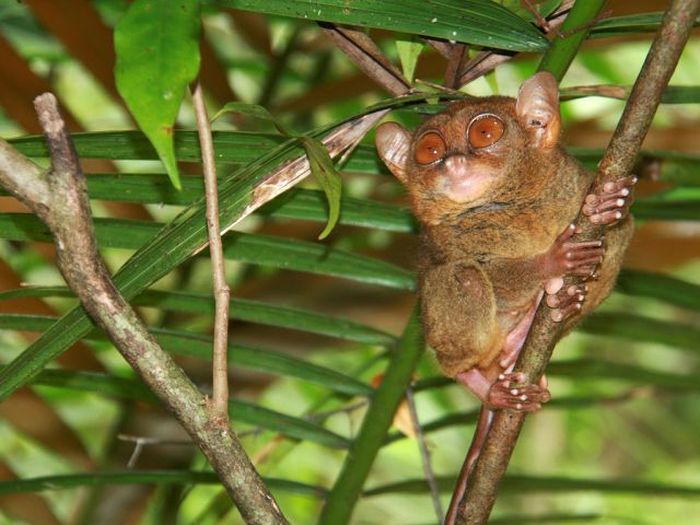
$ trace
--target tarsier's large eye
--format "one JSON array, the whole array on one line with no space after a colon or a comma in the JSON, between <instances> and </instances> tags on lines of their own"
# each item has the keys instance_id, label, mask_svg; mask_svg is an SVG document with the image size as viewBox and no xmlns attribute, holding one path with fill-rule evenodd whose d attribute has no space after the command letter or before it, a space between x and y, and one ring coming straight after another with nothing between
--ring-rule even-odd
<instances>
[{"instance_id":1,"label":"tarsier's large eye","mask_svg":"<svg viewBox=\"0 0 700 525\"><path fill-rule=\"evenodd\" d=\"M417 142L415 148L415 159L418 164L426 165L435 162L444 156L446 149L445 141L438 133L432 132L428 132L420 137Z\"/></svg>"},{"instance_id":2,"label":"tarsier's large eye","mask_svg":"<svg viewBox=\"0 0 700 525\"><path fill-rule=\"evenodd\" d=\"M470 145L475 148L483 148L491 145L498 141L502 136L504 132L504 125L503 121L494 115L486 114L475 118L470 124L467 132Z\"/></svg>"}]
</instances>

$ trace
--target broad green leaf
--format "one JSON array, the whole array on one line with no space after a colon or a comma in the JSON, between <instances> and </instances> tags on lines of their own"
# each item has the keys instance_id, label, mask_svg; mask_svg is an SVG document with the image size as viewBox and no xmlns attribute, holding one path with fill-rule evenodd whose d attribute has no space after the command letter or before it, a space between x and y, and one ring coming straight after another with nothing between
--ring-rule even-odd
<instances>
[{"instance_id":1,"label":"broad green leaf","mask_svg":"<svg viewBox=\"0 0 700 525\"><path fill-rule=\"evenodd\" d=\"M424 47L424 46L420 41L414 40L397 40L396 43L398 54L402 67L402 71L405 78L412 83L414 79L415 70L418 59Z\"/></svg>"},{"instance_id":2,"label":"broad green leaf","mask_svg":"<svg viewBox=\"0 0 700 525\"><path fill-rule=\"evenodd\" d=\"M335 317L301 309L250 300L233 298L230 302L229 317L233 319L254 323L303 331L371 345L385 345L395 343L395 338L387 333L344 318ZM131 301L133 305L155 307L160 310L184 312L209 316L214 313L214 303L212 295L187 292L179 292L155 290L146 290ZM0 301L31 297L63 297L74 298L74 294L67 288L63 287L26 287L18 289L0 292Z\"/></svg>"},{"instance_id":3,"label":"broad green leaf","mask_svg":"<svg viewBox=\"0 0 700 525\"><path fill-rule=\"evenodd\" d=\"M311 363L291 355L267 349L229 344L229 363L236 366L256 371L297 378L320 385L332 391L344 394L366 396L373 394L373 388L351 377L331 369ZM156 337L163 349L173 354L190 356L207 360L211 360L212 342L211 337L160 328L150 328L151 333ZM16 314L0 314L0 328L14 330L42 332L50 328L57 319L49 316ZM86 339L92 341L106 341L105 337L97 329L87 334Z\"/></svg>"},{"instance_id":4,"label":"broad green leaf","mask_svg":"<svg viewBox=\"0 0 700 525\"><path fill-rule=\"evenodd\" d=\"M281 1L259 0L207 0L208 3L231 8L289 17L380 29L433 37L507 50L536 52L545 50L548 44L544 36L531 25L510 11L489 0L432 0L428 2L421 0L351 0L325 0L321 3L316 0L289 0Z\"/></svg>"},{"instance_id":5,"label":"broad green leaf","mask_svg":"<svg viewBox=\"0 0 700 525\"><path fill-rule=\"evenodd\" d=\"M259 119L270 121L283 136L290 137L292 134L286 130L279 120L275 117L264 107L256 104L250 104L242 102L234 101L225 104L211 119L213 121L217 119L225 113L237 113L247 115Z\"/></svg>"},{"instance_id":6,"label":"broad green leaf","mask_svg":"<svg viewBox=\"0 0 700 525\"><path fill-rule=\"evenodd\" d=\"M536 17L531 8L528 7L523 0L490 0L499 3L513 12L525 20L532 22L536 21ZM546 0L532 5L542 17L546 17L553 13L558 8L561 3L561 0Z\"/></svg>"},{"instance_id":7,"label":"broad green leaf","mask_svg":"<svg viewBox=\"0 0 700 525\"><path fill-rule=\"evenodd\" d=\"M125 471L108 471L27 478L8 481L0 481L0 494L12 494L53 490L62 490L81 487L91 487L113 485L155 484L160 485L184 485L211 484L220 485L220 481L214 472L172 470L129 470ZM278 490L296 494L317 497L323 497L326 491L322 488L285 479L265 478L266 485L273 490Z\"/></svg>"},{"instance_id":8,"label":"broad green leaf","mask_svg":"<svg viewBox=\"0 0 700 525\"><path fill-rule=\"evenodd\" d=\"M333 161L330 157L327 150L323 144L319 141L310 137L300 137L308 158L310 165L312 174L325 193L328 205L328 220L325 228L319 235L318 239L323 239L328 236L338 222L340 212L341 184L341 179L335 168Z\"/></svg>"},{"instance_id":9,"label":"broad green leaf","mask_svg":"<svg viewBox=\"0 0 700 525\"><path fill-rule=\"evenodd\" d=\"M617 278L616 291L630 295L650 297L681 307L693 310L700 311L700 285L665 275L632 270L628 269L623 269Z\"/></svg>"},{"instance_id":10,"label":"broad green leaf","mask_svg":"<svg viewBox=\"0 0 700 525\"><path fill-rule=\"evenodd\" d=\"M327 275L405 290L412 290L415 285L412 273L389 263L343 250L330 248L322 244L247 233L231 232L224 237L224 254L226 258L259 265ZM142 221L99 218L94 220L98 247L137 249L152 241L161 229L160 224ZM35 216L28 214L0 214L0 238L18 240L51 241L50 231Z\"/></svg>"},{"instance_id":11,"label":"broad green leaf","mask_svg":"<svg viewBox=\"0 0 700 525\"><path fill-rule=\"evenodd\" d=\"M173 129L178 112L187 87L197 76L200 61L199 50L200 21L198 0L134 0L115 29L115 48L117 59L115 71L117 87L137 123L152 143L164 165L174 186L179 189L180 183L173 143Z\"/></svg>"}]
</instances>

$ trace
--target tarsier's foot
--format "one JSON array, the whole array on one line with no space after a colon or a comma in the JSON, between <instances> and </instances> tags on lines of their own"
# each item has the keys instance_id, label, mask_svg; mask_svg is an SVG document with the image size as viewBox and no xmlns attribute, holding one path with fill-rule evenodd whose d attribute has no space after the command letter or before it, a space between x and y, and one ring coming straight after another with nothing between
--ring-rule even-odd
<instances>
[{"instance_id":1,"label":"tarsier's foot","mask_svg":"<svg viewBox=\"0 0 700 525\"><path fill-rule=\"evenodd\" d=\"M570 240L577 231L572 223L557 238L554 244L547 254L547 269L549 274L559 277L565 275L587 277L593 274L604 255L603 238L592 241L575 242Z\"/></svg>"},{"instance_id":2,"label":"tarsier's foot","mask_svg":"<svg viewBox=\"0 0 700 525\"><path fill-rule=\"evenodd\" d=\"M597 188L595 192L586 196L582 209L582 213L589 218L592 223L598 225L611 225L628 215L632 199L632 189L638 179L634 176L622 178L613 182L607 182L601 188Z\"/></svg>"},{"instance_id":3,"label":"tarsier's foot","mask_svg":"<svg viewBox=\"0 0 700 525\"><path fill-rule=\"evenodd\" d=\"M544 383L536 384L526 383L526 376L522 373L507 373L499 375L498 379L491 387L488 393L488 397L485 404L490 409L509 409L527 412L533 412L541 409L541 404L549 401L551 395Z\"/></svg>"},{"instance_id":4,"label":"tarsier's foot","mask_svg":"<svg viewBox=\"0 0 700 525\"><path fill-rule=\"evenodd\" d=\"M581 310L588 288L586 285L572 285L565 288L559 285L558 290L552 292L546 291L546 304L552 309L550 313L551 319L557 322L561 322L575 315Z\"/></svg>"}]
</instances>

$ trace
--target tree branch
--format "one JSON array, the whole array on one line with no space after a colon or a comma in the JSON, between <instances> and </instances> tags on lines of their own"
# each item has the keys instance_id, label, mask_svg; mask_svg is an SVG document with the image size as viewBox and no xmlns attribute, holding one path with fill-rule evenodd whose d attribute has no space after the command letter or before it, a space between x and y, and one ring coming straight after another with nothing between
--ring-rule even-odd
<instances>
[{"instance_id":1,"label":"tree branch","mask_svg":"<svg viewBox=\"0 0 700 525\"><path fill-rule=\"evenodd\" d=\"M222 420L222 424L228 424L228 400L229 396L228 377L228 334L230 290L227 284L225 274L225 263L220 232L218 190L214 152L211 127L204 100L201 84L198 82L192 95L197 123L202 160L206 201L206 217L208 232L210 254L212 266L213 292L215 303L212 366L212 409L214 414Z\"/></svg>"},{"instance_id":2,"label":"tree branch","mask_svg":"<svg viewBox=\"0 0 700 525\"><path fill-rule=\"evenodd\" d=\"M326 34L334 43L342 51L369 77L394 95L403 95L412 87L402 74L381 51L370 37L360 31L330 24L322 23L321 27Z\"/></svg>"},{"instance_id":3,"label":"tree branch","mask_svg":"<svg viewBox=\"0 0 700 525\"><path fill-rule=\"evenodd\" d=\"M632 169L636 155L654 114L687 40L700 7L700 0L672 0L641 71L621 119L601 162L595 185L624 176ZM524 413L502 410L496 413L493 424L478 460L461 504L457 523L463 524L482 524L486 522L495 501L497 486L506 470L525 417ZM560 336L561 326L553 321L545 307L540 306L515 369L526 374L528 381L535 382L542 374L550 358L555 343ZM597 232L588 221L579 218L578 222L592 238Z\"/></svg>"},{"instance_id":4,"label":"tree branch","mask_svg":"<svg viewBox=\"0 0 700 525\"><path fill-rule=\"evenodd\" d=\"M499 65L509 60L516 55L505 51L499 51L487 50L480 53L466 63L460 71L457 86L461 87L493 70ZM557 32L559 27L563 24L567 17L574 0L564 0L560 6L548 19L549 32Z\"/></svg>"},{"instance_id":5,"label":"tree branch","mask_svg":"<svg viewBox=\"0 0 700 525\"><path fill-rule=\"evenodd\" d=\"M287 524L277 504L251 463L237 438L228 425L213 415L205 399L182 370L158 344L135 312L115 288L96 247L85 181L73 146L57 108L56 97L49 93L37 97L35 104L39 120L46 135L53 167L47 174L19 154L6 142L0 138L0 183L29 206L48 226L55 238L59 268L67 283L74 291L93 320L102 328L124 357L149 387L173 413L208 459L247 523L264 524Z\"/></svg>"}]
</instances>

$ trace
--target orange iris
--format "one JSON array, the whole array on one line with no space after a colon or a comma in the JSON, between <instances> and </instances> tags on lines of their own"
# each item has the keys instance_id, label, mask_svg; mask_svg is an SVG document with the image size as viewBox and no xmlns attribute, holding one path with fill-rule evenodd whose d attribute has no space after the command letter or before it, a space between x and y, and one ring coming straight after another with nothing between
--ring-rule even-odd
<instances>
[{"instance_id":1,"label":"orange iris","mask_svg":"<svg viewBox=\"0 0 700 525\"><path fill-rule=\"evenodd\" d=\"M492 115L477 117L470 125L468 131L468 139L471 146L475 148L483 148L491 145L498 141L502 136L504 132L504 124L500 119Z\"/></svg>"},{"instance_id":2,"label":"orange iris","mask_svg":"<svg viewBox=\"0 0 700 525\"><path fill-rule=\"evenodd\" d=\"M418 164L426 165L435 162L444 156L446 149L445 143L443 139L438 133L432 132L428 132L420 137L415 146L415 159Z\"/></svg>"}]
</instances>

